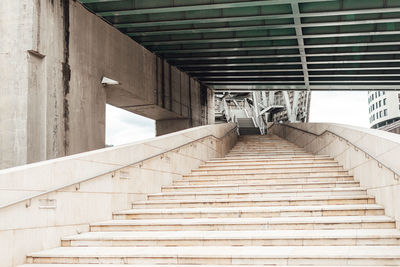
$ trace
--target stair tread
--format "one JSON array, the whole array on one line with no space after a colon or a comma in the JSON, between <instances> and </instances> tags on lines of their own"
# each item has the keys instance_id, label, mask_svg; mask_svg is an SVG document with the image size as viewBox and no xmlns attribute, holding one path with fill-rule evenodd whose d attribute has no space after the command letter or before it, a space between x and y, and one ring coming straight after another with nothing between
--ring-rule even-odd
<instances>
[{"instance_id":1,"label":"stair tread","mask_svg":"<svg viewBox=\"0 0 400 267\"><path fill-rule=\"evenodd\" d=\"M345 187L341 188L327 188L293 189L279 189L257 190L253 190L239 191L241 192L235 191L204 191L172 192L165 192L149 194L148 196L157 196L180 195L207 195L232 194L236 194L259 193L302 193L315 192L319 192L342 191L359 191L366 190L365 188L357 187Z\"/></svg>"},{"instance_id":2,"label":"stair tread","mask_svg":"<svg viewBox=\"0 0 400 267\"><path fill-rule=\"evenodd\" d=\"M137 240L150 239L154 240L177 239L252 239L306 239L329 238L400 238L400 231L395 229L344 229L342 230L267 230L245 231L156 231L140 231L118 232L90 232L63 238L63 240Z\"/></svg>"},{"instance_id":3,"label":"stair tread","mask_svg":"<svg viewBox=\"0 0 400 267\"><path fill-rule=\"evenodd\" d=\"M91 267L95 266L104 267L193 267L197 265L180 265L182 264L176 265L171 264L165 265L148 265L128 264L25 264L16 267ZM197 266L208 267L232 267L236 265L202 265ZM292 267L326 267L326 265L303 265L299 266L289 265ZM239 265L242 267L265 267L265 265ZM363 267L385 267L382 265L363 265ZM274 267L287 267L287 265L274 265ZM346 265L346 267L358 267L360 266ZM343 265L339 266L340 265L334 265L338 267L344 266Z\"/></svg>"},{"instance_id":4,"label":"stair tread","mask_svg":"<svg viewBox=\"0 0 400 267\"><path fill-rule=\"evenodd\" d=\"M165 265L150 265L128 264L81 264L75 263L77 264L26 264L18 266L16 267L91 267L95 266L102 267L193 267L197 265L181 265L183 264L175 265L171 264ZM236 265L205 265L201 264L203 265L198 265L196 266L207 267L232 267ZM305 265L297 266L291 265L291 267L326 267L326 265L322 266L323 265ZM242 267L265 267L265 265L239 265ZM376 265L372 266L363 265L363 267L385 267L382 265ZM283 266L287 267L287 265L274 265L274 267L283 267ZM346 265L346 267L360 267L358 266L354 266ZM337 266L335 267L339 267L341 266Z\"/></svg>"},{"instance_id":5,"label":"stair tread","mask_svg":"<svg viewBox=\"0 0 400 267\"><path fill-rule=\"evenodd\" d=\"M281 197L261 198L248 198L234 199L228 198L222 199L196 199L190 200L186 199L178 200L150 200L136 201L132 204L163 203L196 203L201 202L199 203L210 202L245 202L252 201L256 202L271 201L285 201L308 200L321 200L344 199L355 199L373 198L372 196L364 195L355 195L347 196L349 195L339 196L341 195L335 196L330 196L288 196L283 199Z\"/></svg>"},{"instance_id":6,"label":"stair tread","mask_svg":"<svg viewBox=\"0 0 400 267\"><path fill-rule=\"evenodd\" d=\"M348 171L346 170L300 170L292 171L284 170L286 171L282 171L255 173L250 172L242 173L226 173L222 174L218 173L195 173L191 174L183 175L183 177L211 177L218 176L216 177L227 176L239 176L237 175L244 176L246 175L251 176L269 175L272 174L280 174L284 175L285 174L306 173L348 173Z\"/></svg>"},{"instance_id":7,"label":"stair tread","mask_svg":"<svg viewBox=\"0 0 400 267\"><path fill-rule=\"evenodd\" d=\"M334 174L336 175L331 175L307 176L308 175L291 177L290 176L282 177L271 177L255 178L258 179L282 179L301 178L321 178L330 177L328 178L335 177L353 177L352 175L346 174ZM174 181L182 181L201 180L225 180L227 179L215 178L213 176L209 177L201 177L197 178L196 176L192 177L189 179L178 179ZM228 179L245 179L247 180L254 179L254 177L250 177L231 177ZM236 176L244 175L246 174L236 174ZM217 176L224 176L222 175L214 175Z\"/></svg>"},{"instance_id":8,"label":"stair tread","mask_svg":"<svg viewBox=\"0 0 400 267\"><path fill-rule=\"evenodd\" d=\"M245 258L249 257L254 258L296 258L300 257L315 258L369 258L373 257L378 258L400 258L400 247L394 246L293 246L243 246L239 247L231 246L226 247L222 246L195 246L191 247L61 247L30 254L34 257L95 257L125 256L158 257L200 257L223 258L229 257L240 258Z\"/></svg>"},{"instance_id":9,"label":"stair tread","mask_svg":"<svg viewBox=\"0 0 400 267\"><path fill-rule=\"evenodd\" d=\"M316 217L284 217L262 218L207 218L185 219L154 219L132 220L112 220L90 224L92 226L119 225L171 225L169 224L180 225L205 224L245 224L260 223L264 224L285 223L335 223L358 222L395 222L392 218L382 215L377 216L338 216Z\"/></svg>"},{"instance_id":10,"label":"stair tread","mask_svg":"<svg viewBox=\"0 0 400 267\"><path fill-rule=\"evenodd\" d=\"M142 214L149 214L184 213L212 213L235 212L261 212L284 211L319 211L342 210L364 209L366 210L383 209L383 207L379 205L373 204L361 204L359 205L332 205L298 206L282 206L260 207L244 207L204 208L177 208L149 209L132 209L116 212L113 214L133 214L137 213Z\"/></svg>"},{"instance_id":11,"label":"stair tread","mask_svg":"<svg viewBox=\"0 0 400 267\"><path fill-rule=\"evenodd\" d=\"M259 183L237 184L222 184L200 185L177 185L163 186L164 189L171 188L181 189L188 188L219 188L228 187L259 186L278 186L283 185L281 186L300 185L316 185L337 184L357 184L360 182L352 181L344 181L326 182L322 181L320 182L300 182L278 183ZM181 181L187 181L185 180L178 180Z\"/></svg>"}]
</instances>

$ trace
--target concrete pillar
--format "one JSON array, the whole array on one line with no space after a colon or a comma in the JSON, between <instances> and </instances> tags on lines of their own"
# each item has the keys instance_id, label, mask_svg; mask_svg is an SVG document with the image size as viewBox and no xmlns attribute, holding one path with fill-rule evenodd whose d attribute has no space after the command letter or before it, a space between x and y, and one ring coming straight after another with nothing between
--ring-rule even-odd
<instances>
[{"instance_id":1,"label":"concrete pillar","mask_svg":"<svg viewBox=\"0 0 400 267\"><path fill-rule=\"evenodd\" d=\"M0 169L101 148L105 146L105 104L107 103L158 121L157 130L160 134L213 122L213 111L212 92L197 81L153 54L119 31L85 9L79 2L72 0L26 0L16 1L6 0L0 2L0 99ZM118 81L119 85L108 86L104 87L101 82L103 76Z\"/></svg>"}]
</instances>

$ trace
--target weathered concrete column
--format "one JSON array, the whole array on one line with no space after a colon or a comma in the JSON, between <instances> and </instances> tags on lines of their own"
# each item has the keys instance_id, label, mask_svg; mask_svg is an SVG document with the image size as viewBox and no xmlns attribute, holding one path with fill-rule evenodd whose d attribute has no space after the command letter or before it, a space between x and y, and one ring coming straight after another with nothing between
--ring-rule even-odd
<instances>
[{"instance_id":1,"label":"weathered concrete column","mask_svg":"<svg viewBox=\"0 0 400 267\"><path fill-rule=\"evenodd\" d=\"M161 122L156 124L161 134L189 127L212 123L209 109L213 103L208 99L211 90L150 52L125 35L85 9L80 3L73 0L26 0L16 1L6 0L0 2L0 70L0 95L0 168L4 168L105 147L105 103L110 104ZM118 85L104 87L101 83L103 76L118 81ZM166 120L176 120L175 127L163 126Z\"/></svg>"}]
</instances>

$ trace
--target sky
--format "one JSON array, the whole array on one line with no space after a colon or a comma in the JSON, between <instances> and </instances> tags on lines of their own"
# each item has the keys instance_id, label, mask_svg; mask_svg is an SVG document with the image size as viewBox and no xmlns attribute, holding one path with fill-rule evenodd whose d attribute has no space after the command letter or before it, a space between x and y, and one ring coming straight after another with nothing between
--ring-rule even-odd
<instances>
[{"instance_id":1,"label":"sky","mask_svg":"<svg viewBox=\"0 0 400 267\"><path fill-rule=\"evenodd\" d=\"M115 107L107 104L106 109L106 144L109 145L114 145L114 146L128 143L146 139L151 138L155 136L155 121Z\"/></svg>"},{"instance_id":2,"label":"sky","mask_svg":"<svg viewBox=\"0 0 400 267\"><path fill-rule=\"evenodd\" d=\"M363 127L369 128L368 98L368 91L341 91L337 92L327 91L313 91L311 96L310 115L310 122L331 122Z\"/></svg>"},{"instance_id":3,"label":"sky","mask_svg":"<svg viewBox=\"0 0 400 267\"><path fill-rule=\"evenodd\" d=\"M310 110L310 122L331 122L359 126L369 128L368 102L367 103L368 95L367 91L341 91L337 92L319 91L312 91ZM106 144L111 145L119 145L155 137L155 121L135 114L109 105L106 106Z\"/></svg>"}]
</instances>

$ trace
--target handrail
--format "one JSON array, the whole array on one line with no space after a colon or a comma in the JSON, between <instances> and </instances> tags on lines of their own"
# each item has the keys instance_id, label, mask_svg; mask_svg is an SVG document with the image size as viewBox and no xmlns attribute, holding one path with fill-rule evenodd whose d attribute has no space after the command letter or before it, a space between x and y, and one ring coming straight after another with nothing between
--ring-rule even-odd
<instances>
[{"instance_id":1,"label":"handrail","mask_svg":"<svg viewBox=\"0 0 400 267\"><path fill-rule=\"evenodd\" d=\"M358 150L359 150L364 153L367 157L371 158L376 161L379 165L384 167L390 171L394 174L394 179L398 182L400 178L400 174L398 173L390 167L383 163L372 155L363 149L354 144L346 138L343 137L329 130L324 130L322 133L318 134L302 129L301 129L287 124L281 123L283 124L279 124L293 129L319 137L325 134L329 133L345 141L346 141L346 143L351 145ZM274 122L268 129L279 123Z\"/></svg>"},{"instance_id":2,"label":"handrail","mask_svg":"<svg viewBox=\"0 0 400 267\"><path fill-rule=\"evenodd\" d=\"M217 139L217 140L221 140L231 133L236 130L237 126L235 126L226 133L221 137L217 137L212 134L195 139L190 142L159 153L143 159L125 165L116 169L99 174L91 177L82 179L78 181L51 189L44 192L39 193L35 195L31 196L0 206L0 210L1 209L16 205L26 201L30 201L35 198L51 193L56 192L63 189L86 182L105 175L112 174L130 166L142 163L148 160L162 155L190 144L209 137L213 137Z\"/></svg>"}]
</instances>

